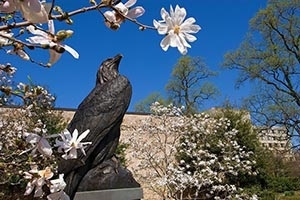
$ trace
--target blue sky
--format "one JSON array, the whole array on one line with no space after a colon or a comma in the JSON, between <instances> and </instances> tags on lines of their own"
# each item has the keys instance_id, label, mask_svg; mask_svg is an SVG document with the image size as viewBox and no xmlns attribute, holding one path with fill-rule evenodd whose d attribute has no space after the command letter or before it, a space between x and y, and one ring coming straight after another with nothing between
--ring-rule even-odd
<instances>
[{"instance_id":1,"label":"blue sky","mask_svg":"<svg viewBox=\"0 0 300 200\"><path fill-rule=\"evenodd\" d=\"M128 111L133 111L134 104L143 99L153 92L164 93L164 88L174 67L181 55L177 50L172 48L165 52L160 48L159 44L163 36L152 30L139 31L138 26L129 22L123 23L118 31L109 30L104 24L102 16L96 10L72 17L74 23L71 27L63 22L55 22L56 29L70 29L74 30L74 35L69 39L65 43L77 50L80 55L78 60L74 59L71 55L65 52L60 60L50 69L44 68L28 62L23 61L17 57L4 55L1 63L9 62L18 68L16 77L18 81L26 82L27 76L31 77L34 82L49 88L51 92L57 96L56 107L76 108L94 87L97 69L103 60L120 52L124 56L120 65L120 73L128 77L133 87L133 94L130 106ZM248 23L258 10L265 8L267 1L263 0L165 0L161 1L145 0L138 0L137 5L142 5L146 11L144 15L137 20L152 27L152 19L161 19L159 10L163 7L169 10L170 5L178 5L186 8L188 17L194 17L197 23L203 29L195 35L197 39L189 50L187 56L202 56L210 69L219 72L218 76L210 80L219 88L221 95L217 99L206 103L203 109L219 105L226 99L238 104L242 98L248 95L250 86L245 84L240 90L235 89L235 81L237 77L237 71L222 70L220 66L223 60L223 56L226 52L236 49L244 38L249 28ZM59 0L55 1L67 12L88 5L88 0L77 1L67 0ZM38 50L31 53L33 58L41 58L45 63L49 52Z\"/></svg>"}]
</instances>

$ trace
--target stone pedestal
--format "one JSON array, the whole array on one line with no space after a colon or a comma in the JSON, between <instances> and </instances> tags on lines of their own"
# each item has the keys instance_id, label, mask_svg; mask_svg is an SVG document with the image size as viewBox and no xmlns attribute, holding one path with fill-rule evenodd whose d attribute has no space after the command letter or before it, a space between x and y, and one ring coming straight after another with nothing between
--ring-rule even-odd
<instances>
[{"instance_id":1,"label":"stone pedestal","mask_svg":"<svg viewBox=\"0 0 300 200\"><path fill-rule=\"evenodd\" d=\"M117 189L101 190L91 191L81 192L77 192L75 196L74 200L138 200L143 198L143 192L142 188L138 187L139 188L127 188Z\"/></svg>"}]
</instances>

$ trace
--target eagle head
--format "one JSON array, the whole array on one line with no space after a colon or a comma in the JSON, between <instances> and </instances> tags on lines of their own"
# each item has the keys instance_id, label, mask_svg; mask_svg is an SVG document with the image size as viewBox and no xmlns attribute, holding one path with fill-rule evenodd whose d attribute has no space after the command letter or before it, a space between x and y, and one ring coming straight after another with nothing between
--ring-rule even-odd
<instances>
[{"instance_id":1,"label":"eagle head","mask_svg":"<svg viewBox=\"0 0 300 200\"><path fill-rule=\"evenodd\" d=\"M97 75L96 85L97 84L102 84L106 82L114 79L118 77L119 75L119 71L118 69L122 56L121 54L117 54L117 55L111 58L109 58L102 62L102 63L99 68Z\"/></svg>"}]
</instances>

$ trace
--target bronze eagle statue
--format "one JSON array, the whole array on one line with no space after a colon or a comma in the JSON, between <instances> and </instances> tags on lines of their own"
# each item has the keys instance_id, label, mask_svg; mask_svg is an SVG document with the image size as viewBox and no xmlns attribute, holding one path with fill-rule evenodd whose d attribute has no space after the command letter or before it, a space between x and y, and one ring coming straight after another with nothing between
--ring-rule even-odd
<instances>
[{"instance_id":1,"label":"bronze eagle statue","mask_svg":"<svg viewBox=\"0 0 300 200\"><path fill-rule=\"evenodd\" d=\"M76 128L80 134L89 128L90 132L83 141L93 142L85 148L86 155L78 151L78 158L73 162L68 162L71 160L62 160L59 164L59 172L65 174L65 178L67 185L64 191L73 199L79 185L81 181L87 172L103 162L112 158L119 142L120 132L120 126L130 103L132 92L132 87L130 81L124 76L119 74L119 65L123 55L119 54L102 62L97 73L95 86L84 100L80 104L67 128L71 134Z\"/></svg>"}]
</instances>

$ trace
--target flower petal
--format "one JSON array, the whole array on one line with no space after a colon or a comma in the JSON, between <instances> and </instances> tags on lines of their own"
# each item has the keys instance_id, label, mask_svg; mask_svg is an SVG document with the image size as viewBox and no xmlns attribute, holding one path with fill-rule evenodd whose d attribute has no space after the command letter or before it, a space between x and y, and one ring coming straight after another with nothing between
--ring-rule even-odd
<instances>
[{"instance_id":1,"label":"flower petal","mask_svg":"<svg viewBox=\"0 0 300 200\"><path fill-rule=\"evenodd\" d=\"M137 0L128 0L125 4L125 6L129 8L130 7L131 7L135 4Z\"/></svg>"},{"instance_id":2,"label":"flower petal","mask_svg":"<svg viewBox=\"0 0 300 200\"><path fill-rule=\"evenodd\" d=\"M81 150L84 156L86 156L86 154L84 148L81 148Z\"/></svg>"},{"instance_id":3,"label":"flower petal","mask_svg":"<svg viewBox=\"0 0 300 200\"><path fill-rule=\"evenodd\" d=\"M185 8L181 8L177 5L176 4L175 10L174 17L173 15L174 24L178 25L182 24L182 23L186 16L186 12Z\"/></svg>"},{"instance_id":4,"label":"flower petal","mask_svg":"<svg viewBox=\"0 0 300 200\"><path fill-rule=\"evenodd\" d=\"M77 149L76 148L72 148L69 152L68 159L76 159L77 157Z\"/></svg>"},{"instance_id":5,"label":"flower petal","mask_svg":"<svg viewBox=\"0 0 300 200\"><path fill-rule=\"evenodd\" d=\"M63 133L64 134L62 134L64 139L68 141L72 140L72 138L71 134L68 130L67 128Z\"/></svg>"},{"instance_id":6,"label":"flower petal","mask_svg":"<svg viewBox=\"0 0 300 200\"><path fill-rule=\"evenodd\" d=\"M192 47L186 42L185 38L180 35L179 36L178 38L179 40L177 44L177 48L182 55L185 55L187 52L187 47L191 48L189 47Z\"/></svg>"},{"instance_id":7,"label":"flower petal","mask_svg":"<svg viewBox=\"0 0 300 200\"><path fill-rule=\"evenodd\" d=\"M52 193L59 192L59 191L64 189L66 185L66 184L63 178L64 176L64 174L59 174L59 178L57 179L50 180L51 183L50 188L50 192Z\"/></svg>"},{"instance_id":8,"label":"flower petal","mask_svg":"<svg viewBox=\"0 0 300 200\"><path fill-rule=\"evenodd\" d=\"M187 53L187 48L182 45L179 45L177 48L179 52L183 55L186 55Z\"/></svg>"},{"instance_id":9,"label":"flower petal","mask_svg":"<svg viewBox=\"0 0 300 200\"><path fill-rule=\"evenodd\" d=\"M182 44L186 47L187 47L191 48L190 44L186 41L186 38L184 33L180 33L178 36L179 39L181 43Z\"/></svg>"},{"instance_id":10,"label":"flower petal","mask_svg":"<svg viewBox=\"0 0 300 200\"><path fill-rule=\"evenodd\" d=\"M172 31L169 32L170 41L168 42L170 42L170 46L173 47L177 47L180 42L178 35L176 34Z\"/></svg>"},{"instance_id":11,"label":"flower petal","mask_svg":"<svg viewBox=\"0 0 300 200\"><path fill-rule=\"evenodd\" d=\"M6 45L10 43L11 41L8 39L0 36L0 47L2 45ZM11 38L13 35L13 33L8 33L5 31L0 31L0 35L5 36Z\"/></svg>"},{"instance_id":12,"label":"flower petal","mask_svg":"<svg viewBox=\"0 0 300 200\"><path fill-rule=\"evenodd\" d=\"M0 11L6 13L11 13L16 11L17 10L18 10L17 6L14 2L13 0L9 0L5 1L1 6L0 4Z\"/></svg>"},{"instance_id":13,"label":"flower petal","mask_svg":"<svg viewBox=\"0 0 300 200\"><path fill-rule=\"evenodd\" d=\"M25 0L23 1L26 6L28 6L28 9L29 7L31 11L36 12L40 12L42 8L42 6L39 0Z\"/></svg>"},{"instance_id":14,"label":"flower petal","mask_svg":"<svg viewBox=\"0 0 300 200\"><path fill-rule=\"evenodd\" d=\"M51 66L59 60L61 56L61 53L56 52L55 50L49 49L50 58L48 64L46 64L50 67Z\"/></svg>"},{"instance_id":15,"label":"flower petal","mask_svg":"<svg viewBox=\"0 0 300 200\"><path fill-rule=\"evenodd\" d=\"M77 141L78 143L88 135L90 131L88 128L87 130L82 133L78 138Z\"/></svg>"},{"instance_id":16,"label":"flower petal","mask_svg":"<svg viewBox=\"0 0 300 200\"><path fill-rule=\"evenodd\" d=\"M104 15L106 19L107 20L111 22L116 22L116 19L115 12L111 11L108 11L104 12Z\"/></svg>"},{"instance_id":17,"label":"flower petal","mask_svg":"<svg viewBox=\"0 0 300 200\"><path fill-rule=\"evenodd\" d=\"M44 193L42 189L42 187L36 187L34 195L34 197L42 197Z\"/></svg>"},{"instance_id":18,"label":"flower petal","mask_svg":"<svg viewBox=\"0 0 300 200\"><path fill-rule=\"evenodd\" d=\"M153 24L156 29L157 29L158 33L162 35L166 35L168 33L169 29L168 25L164 23L161 23L155 20L153 20Z\"/></svg>"},{"instance_id":19,"label":"flower petal","mask_svg":"<svg viewBox=\"0 0 300 200\"><path fill-rule=\"evenodd\" d=\"M127 7L121 2L116 5L114 7L123 14L126 15L127 15L128 11L128 7Z\"/></svg>"},{"instance_id":20,"label":"flower petal","mask_svg":"<svg viewBox=\"0 0 300 200\"><path fill-rule=\"evenodd\" d=\"M145 12L144 8L140 6L139 6L137 7L136 7L132 9L129 10L127 16L128 17L132 19L138 18L138 17L142 16Z\"/></svg>"},{"instance_id":21,"label":"flower petal","mask_svg":"<svg viewBox=\"0 0 300 200\"><path fill-rule=\"evenodd\" d=\"M54 22L53 20L49 20L48 23L48 29L50 33L54 34L55 33L55 29Z\"/></svg>"},{"instance_id":22,"label":"flower petal","mask_svg":"<svg viewBox=\"0 0 300 200\"><path fill-rule=\"evenodd\" d=\"M45 31L41 31L41 30L35 28L35 27L31 25L26 28L30 33L31 33L35 35L37 35L45 37L45 38L49 36L48 35Z\"/></svg>"},{"instance_id":23,"label":"flower petal","mask_svg":"<svg viewBox=\"0 0 300 200\"><path fill-rule=\"evenodd\" d=\"M42 138L41 138L38 145L38 150L42 155L50 157L51 156L53 152L52 153L52 148L48 141L46 139Z\"/></svg>"},{"instance_id":24,"label":"flower petal","mask_svg":"<svg viewBox=\"0 0 300 200\"><path fill-rule=\"evenodd\" d=\"M75 128L72 134L72 140L75 141L77 140L78 136L78 130L76 129Z\"/></svg>"},{"instance_id":25,"label":"flower petal","mask_svg":"<svg viewBox=\"0 0 300 200\"><path fill-rule=\"evenodd\" d=\"M79 56L78 52L71 47L67 45L63 44L60 45L75 58L78 59L79 57Z\"/></svg>"},{"instance_id":26,"label":"flower petal","mask_svg":"<svg viewBox=\"0 0 300 200\"><path fill-rule=\"evenodd\" d=\"M28 182L26 187L26 191L25 191L24 195L28 195L31 194L31 193L33 190L35 186L36 185L32 184L32 182Z\"/></svg>"},{"instance_id":27,"label":"flower petal","mask_svg":"<svg viewBox=\"0 0 300 200\"><path fill-rule=\"evenodd\" d=\"M40 139L41 138L38 134L32 133L24 133L24 135L26 138L26 142L30 143L34 144L32 143L37 143Z\"/></svg>"},{"instance_id":28,"label":"flower petal","mask_svg":"<svg viewBox=\"0 0 300 200\"><path fill-rule=\"evenodd\" d=\"M24 50L20 49L16 51L16 54L22 58L22 59L26 60L30 60L30 57L29 56Z\"/></svg>"},{"instance_id":29,"label":"flower petal","mask_svg":"<svg viewBox=\"0 0 300 200\"><path fill-rule=\"evenodd\" d=\"M163 20L164 22L166 18L171 16L169 14L165 9L166 8L162 8L161 11L161 13L160 13Z\"/></svg>"},{"instance_id":30,"label":"flower petal","mask_svg":"<svg viewBox=\"0 0 300 200\"><path fill-rule=\"evenodd\" d=\"M184 33L184 36L188 42L193 42L197 40L198 39L194 36L188 33Z\"/></svg>"},{"instance_id":31,"label":"flower petal","mask_svg":"<svg viewBox=\"0 0 300 200\"><path fill-rule=\"evenodd\" d=\"M181 31L184 32L193 33L197 33L200 29L201 31L201 27L198 25L196 25L192 24L196 21L195 20L194 18L189 18L183 22L180 27L181 27Z\"/></svg>"},{"instance_id":32,"label":"flower petal","mask_svg":"<svg viewBox=\"0 0 300 200\"><path fill-rule=\"evenodd\" d=\"M37 36L33 36L28 38L25 40L33 44L38 44L45 45L49 44L49 39L48 41L45 37Z\"/></svg>"},{"instance_id":33,"label":"flower petal","mask_svg":"<svg viewBox=\"0 0 300 200\"><path fill-rule=\"evenodd\" d=\"M30 22L35 23L44 23L48 22L48 14L45 9L38 0L24 0L24 1L20 3L20 10L24 18Z\"/></svg>"},{"instance_id":34,"label":"flower petal","mask_svg":"<svg viewBox=\"0 0 300 200\"><path fill-rule=\"evenodd\" d=\"M170 36L168 35L165 37L164 37L160 44L161 48L165 51L167 51L170 45Z\"/></svg>"}]
</instances>

